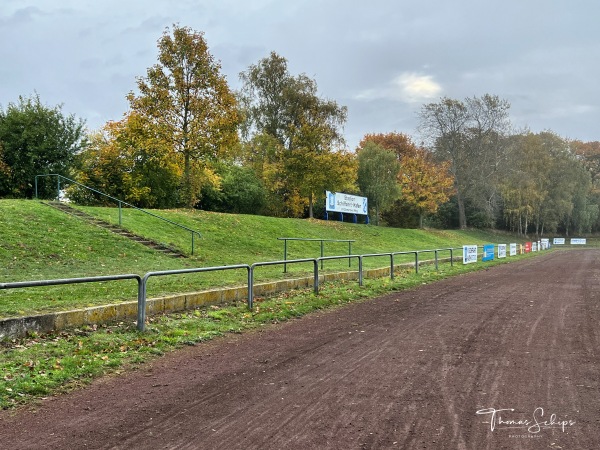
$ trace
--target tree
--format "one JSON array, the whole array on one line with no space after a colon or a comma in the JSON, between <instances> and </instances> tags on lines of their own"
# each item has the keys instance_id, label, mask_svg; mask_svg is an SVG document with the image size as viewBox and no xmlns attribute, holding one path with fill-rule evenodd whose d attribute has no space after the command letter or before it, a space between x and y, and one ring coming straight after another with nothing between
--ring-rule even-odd
<instances>
[{"instance_id":1,"label":"tree","mask_svg":"<svg viewBox=\"0 0 600 450\"><path fill-rule=\"evenodd\" d=\"M229 88L225 78L220 72L220 65L209 52L203 34L187 27L173 26L172 34L168 27L158 42L158 63L147 70L147 75L137 79L139 94L129 93L130 108L148 125L155 137L183 157L183 197L185 206L192 207L196 204L202 184L210 183L215 179L213 167L215 162L230 155L235 148L238 140L237 129L241 121L235 97Z\"/></svg>"},{"instance_id":2,"label":"tree","mask_svg":"<svg viewBox=\"0 0 600 450\"><path fill-rule=\"evenodd\" d=\"M264 143L269 136L272 140L269 146L271 150L268 165L279 170L279 179L272 183L267 183L286 204L289 214L299 216L306 206L312 218L315 194L327 189L335 190L353 183L346 174L351 173L353 169L351 161L342 150L344 141L341 130L346 118L347 110L331 100L322 99L318 96L316 82L305 75L293 76L288 71L286 59L272 52L269 57L263 59L240 74L243 85L240 95L245 108L246 122L243 128L246 139L252 140L258 137Z\"/></svg>"},{"instance_id":3,"label":"tree","mask_svg":"<svg viewBox=\"0 0 600 450\"><path fill-rule=\"evenodd\" d=\"M365 135L361 140L356 151L359 152L367 142L372 142L384 148L392 151L396 154L399 161L401 161L404 156L413 156L417 153L418 148L409 136L403 133L392 132L390 133L370 133Z\"/></svg>"},{"instance_id":4,"label":"tree","mask_svg":"<svg viewBox=\"0 0 600 450\"><path fill-rule=\"evenodd\" d=\"M505 159L503 152L505 148L503 139L508 127L508 110L510 106L508 102L487 94L480 98L475 97L461 101L443 97L440 102L424 105L420 113L420 130L429 142L438 159L450 162L450 170L454 178L458 208L460 228L467 228L467 216L465 207L467 200L481 209L491 221L496 207L498 174Z\"/></svg>"},{"instance_id":5,"label":"tree","mask_svg":"<svg viewBox=\"0 0 600 450\"><path fill-rule=\"evenodd\" d=\"M221 179L219 188L212 186L206 186L203 191L202 198L202 209L223 212L241 214L260 214L266 205L267 199L267 192L262 182L251 167L246 167L235 165L227 165L223 164L217 171Z\"/></svg>"},{"instance_id":6,"label":"tree","mask_svg":"<svg viewBox=\"0 0 600 450\"><path fill-rule=\"evenodd\" d=\"M5 110L0 110L0 174L4 175L0 187L0 196L23 197L32 197L34 193L35 175L54 173L66 176L70 175L75 155L86 146L83 120L76 119L74 115L64 115L61 106L49 107L42 104L39 94L28 98L20 96L18 103L10 103ZM55 187L49 183L40 183L38 194L43 198L49 198L55 194Z\"/></svg>"},{"instance_id":7,"label":"tree","mask_svg":"<svg viewBox=\"0 0 600 450\"><path fill-rule=\"evenodd\" d=\"M568 142L550 131L546 131L538 134L529 133L512 137L509 156L511 161L510 170L500 186L504 204L504 213L508 220L510 228L524 235L531 229L538 236L542 236L546 231L555 232L560 229L568 235L573 229L579 232L590 230L593 222L597 219L598 207L589 202L591 189L591 176L577 157L571 150Z\"/></svg>"},{"instance_id":8,"label":"tree","mask_svg":"<svg viewBox=\"0 0 600 450\"><path fill-rule=\"evenodd\" d=\"M76 175L77 181L114 197L144 208L166 208L176 206L179 202L179 188L182 176L181 163L181 155L175 153L148 129L147 122L131 111L122 121L106 123L102 130L91 135L89 148L77 157L79 169ZM79 203L90 204L106 204L106 199L73 185L69 192L70 198Z\"/></svg>"},{"instance_id":9,"label":"tree","mask_svg":"<svg viewBox=\"0 0 600 450\"><path fill-rule=\"evenodd\" d=\"M416 210L419 216L419 228L423 228L423 221L425 214L432 214L438 211L439 206L447 202L454 191L454 180L449 171L449 162L435 163L430 153L423 149L418 149L414 155L407 155L402 158L400 174L400 185L404 202Z\"/></svg>"},{"instance_id":10,"label":"tree","mask_svg":"<svg viewBox=\"0 0 600 450\"><path fill-rule=\"evenodd\" d=\"M386 149L370 141L366 141L364 145L358 153L358 184L363 195L367 197L372 205L374 205L376 213L376 224L379 224L379 214L380 210L387 208L398 198L400 191L397 183L397 179L400 168L400 164L394 152Z\"/></svg>"}]
</instances>

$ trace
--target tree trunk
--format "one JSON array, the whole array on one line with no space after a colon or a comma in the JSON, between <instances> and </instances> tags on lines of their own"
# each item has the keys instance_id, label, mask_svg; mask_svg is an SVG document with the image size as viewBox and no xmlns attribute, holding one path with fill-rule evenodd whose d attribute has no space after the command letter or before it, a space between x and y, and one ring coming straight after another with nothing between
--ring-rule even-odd
<instances>
[{"instance_id":1,"label":"tree trunk","mask_svg":"<svg viewBox=\"0 0 600 450\"><path fill-rule=\"evenodd\" d=\"M460 192L460 191L457 190L457 199L459 214L459 228L462 229L466 229L467 227L467 223L465 209L464 201Z\"/></svg>"},{"instance_id":2,"label":"tree trunk","mask_svg":"<svg viewBox=\"0 0 600 450\"><path fill-rule=\"evenodd\" d=\"M192 187L191 172L191 158L189 152L184 152L184 174L183 199L187 207L193 208L193 195L191 185Z\"/></svg>"}]
</instances>

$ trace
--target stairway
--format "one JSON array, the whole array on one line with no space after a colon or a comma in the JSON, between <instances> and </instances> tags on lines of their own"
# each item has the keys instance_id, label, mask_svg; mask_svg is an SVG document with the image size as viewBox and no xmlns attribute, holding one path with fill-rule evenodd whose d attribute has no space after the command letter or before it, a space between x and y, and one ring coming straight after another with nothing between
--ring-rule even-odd
<instances>
[{"instance_id":1,"label":"stairway","mask_svg":"<svg viewBox=\"0 0 600 450\"><path fill-rule=\"evenodd\" d=\"M41 202L41 203L59 210L66 213L77 217L89 223L106 229L116 234L120 235L163 254L170 257L177 258L184 258L188 256L175 249L135 234L124 229L117 225L114 225L101 219L95 217L82 211L72 207L65 203L54 201L50 202Z\"/></svg>"}]
</instances>

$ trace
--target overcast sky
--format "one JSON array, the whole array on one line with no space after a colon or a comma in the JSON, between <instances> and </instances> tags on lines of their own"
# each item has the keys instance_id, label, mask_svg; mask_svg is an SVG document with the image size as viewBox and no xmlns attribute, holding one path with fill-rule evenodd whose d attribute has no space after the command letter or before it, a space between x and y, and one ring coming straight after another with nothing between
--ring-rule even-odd
<instances>
[{"instance_id":1,"label":"overcast sky","mask_svg":"<svg viewBox=\"0 0 600 450\"><path fill-rule=\"evenodd\" d=\"M95 0L0 0L0 104L4 110L9 103L37 92L47 106L63 105L63 112L85 119L89 129L97 129L110 120L119 120L127 109L126 93L136 89L136 79L158 60L156 44L166 27L174 23L204 32L211 53L218 59L232 89L240 88L239 73L273 51L286 58L292 75L303 73L316 80L320 95L348 107L348 120L344 129L348 145L352 150L365 133L397 131L408 134L419 142L417 115L423 104L446 98L462 99L489 93L510 101L510 118L517 129L528 127L533 133L549 129L566 138L588 141L600 140L600 40L598 30L600 3L596 0L373 0L365 1L343 0Z\"/></svg>"}]
</instances>

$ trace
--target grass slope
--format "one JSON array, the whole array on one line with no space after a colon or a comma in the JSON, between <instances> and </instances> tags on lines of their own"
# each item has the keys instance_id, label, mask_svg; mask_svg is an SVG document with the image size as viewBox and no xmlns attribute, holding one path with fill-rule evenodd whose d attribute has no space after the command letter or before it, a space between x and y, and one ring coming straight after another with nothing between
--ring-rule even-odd
<instances>
[{"instance_id":1,"label":"grass slope","mask_svg":"<svg viewBox=\"0 0 600 450\"><path fill-rule=\"evenodd\" d=\"M204 237L196 240L196 254L186 259L172 259L117 235L51 208L36 201L0 200L0 282L6 282L130 273L144 274L149 271L226 265L283 259L283 243L277 237L292 237L353 240L352 253L359 254L436 248L490 242L508 242L509 237L476 231L408 230L317 220L283 219L257 216L221 214L201 211L178 210L154 211L159 215L201 232ZM0 318L118 302L136 298L136 284L132 281L7 290L0 291ZM149 285L149 296L194 291L217 286L241 284L245 282L245 272L227 272L175 276L154 278ZM177 247L188 253L191 249L191 235L132 209L123 209L122 214L124 227L139 234ZM288 259L320 256L320 245L315 242L290 242L288 250ZM118 224L118 210L114 208L81 208L89 213ZM258 270L258 281L283 277L282 267L269 267ZM346 243L325 243L325 255L347 254L348 248ZM288 276L301 276L312 268L308 266L288 266ZM325 270L348 270L347 262L326 262ZM386 266L387 260L368 259L365 267Z\"/></svg>"}]
</instances>

